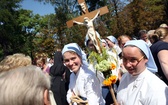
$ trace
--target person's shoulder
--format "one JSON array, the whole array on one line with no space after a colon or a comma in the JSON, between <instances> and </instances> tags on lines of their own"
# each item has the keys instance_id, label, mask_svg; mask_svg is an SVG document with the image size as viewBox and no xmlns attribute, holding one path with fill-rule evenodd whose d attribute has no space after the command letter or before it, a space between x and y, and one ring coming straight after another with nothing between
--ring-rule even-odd
<instances>
[{"instance_id":1,"label":"person's shoulder","mask_svg":"<svg viewBox=\"0 0 168 105\"><path fill-rule=\"evenodd\" d=\"M152 50L150 51L157 51L164 50L168 50L168 43L167 42L159 41L151 45L150 49Z\"/></svg>"},{"instance_id":2,"label":"person's shoulder","mask_svg":"<svg viewBox=\"0 0 168 105\"><path fill-rule=\"evenodd\" d=\"M166 49L164 50L168 50L168 43L167 42L159 41L158 44L159 42L158 47L158 49L162 50Z\"/></svg>"},{"instance_id":3,"label":"person's shoulder","mask_svg":"<svg viewBox=\"0 0 168 105\"><path fill-rule=\"evenodd\" d=\"M90 78L91 79L92 78L96 78L96 74L91 70L89 68L85 68L85 69L80 71L80 77L86 79Z\"/></svg>"},{"instance_id":4,"label":"person's shoulder","mask_svg":"<svg viewBox=\"0 0 168 105\"><path fill-rule=\"evenodd\" d=\"M168 44L167 42L159 41L158 41L151 46L157 46L165 44Z\"/></svg>"},{"instance_id":5,"label":"person's shoulder","mask_svg":"<svg viewBox=\"0 0 168 105\"><path fill-rule=\"evenodd\" d=\"M150 103L155 103L156 101L159 105L163 105L164 102L164 105L166 105L168 104L165 104L166 100L166 97L165 97L168 91L166 90L168 89L166 84L161 80L154 74L151 72L147 70L146 69L145 78L143 80L143 84L142 82L140 89L141 87L140 91L142 96L144 96L143 100L144 98L144 102L145 100L148 101L148 100L152 102Z\"/></svg>"},{"instance_id":6,"label":"person's shoulder","mask_svg":"<svg viewBox=\"0 0 168 105\"><path fill-rule=\"evenodd\" d=\"M145 81L147 86L154 91L155 91L166 88L167 86L164 82L153 73L152 74L149 70L147 75L148 76L146 76L144 81Z\"/></svg>"},{"instance_id":7,"label":"person's shoulder","mask_svg":"<svg viewBox=\"0 0 168 105\"><path fill-rule=\"evenodd\" d=\"M91 76L95 74L93 71L88 68L89 69L85 69L84 71L86 75Z\"/></svg>"},{"instance_id":8,"label":"person's shoulder","mask_svg":"<svg viewBox=\"0 0 168 105\"><path fill-rule=\"evenodd\" d=\"M150 46L151 49L155 49L154 48L161 44L161 41L159 41L155 43Z\"/></svg>"}]
</instances>

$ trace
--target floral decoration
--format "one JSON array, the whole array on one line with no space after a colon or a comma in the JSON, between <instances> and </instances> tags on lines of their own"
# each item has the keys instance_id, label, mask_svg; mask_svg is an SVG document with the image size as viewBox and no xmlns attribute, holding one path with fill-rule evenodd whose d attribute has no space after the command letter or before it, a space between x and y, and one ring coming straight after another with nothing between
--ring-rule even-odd
<instances>
[{"instance_id":1,"label":"floral decoration","mask_svg":"<svg viewBox=\"0 0 168 105\"><path fill-rule=\"evenodd\" d=\"M91 52L91 53L88 58L91 63L94 64L94 68L99 71L103 73L105 80L104 78L103 84L106 86L111 86L111 85L116 83L118 77L117 74L114 74L113 71L116 72L117 67L118 63L115 56L114 55L110 55L105 48L102 48L102 53L100 54L95 52Z\"/></svg>"}]
</instances>

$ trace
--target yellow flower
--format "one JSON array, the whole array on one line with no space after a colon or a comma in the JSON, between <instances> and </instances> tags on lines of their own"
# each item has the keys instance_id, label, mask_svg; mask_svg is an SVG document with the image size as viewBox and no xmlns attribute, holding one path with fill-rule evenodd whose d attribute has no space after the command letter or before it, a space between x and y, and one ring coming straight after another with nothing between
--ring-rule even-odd
<instances>
[{"instance_id":1,"label":"yellow flower","mask_svg":"<svg viewBox=\"0 0 168 105\"><path fill-rule=\"evenodd\" d=\"M115 75L113 75L109 77L109 81L110 80L112 84L115 84L117 80L117 76Z\"/></svg>"},{"instance_id":2,"label":"yellow flower","mask_svg":"<svg viewBox=\"0 0 168 105\"><path fill-rule=\"evenodd\" d=\"M109 86L116 83L117 79L117 76L115 75L111 75L111 76L103 81L103 83L105 86Z\"/></svg>"},{"instance_id":3,"label":"yellow flower","mask_svg":"<svg viewBox=\"0 0 168 105\"><path fill-rule=\"evenodd\" d=\"M109 79L105 79L103 82L104 85L106 86L110 86L111 85L111 81Z\"/></svg>"},{"instance_id":4,"label":"yellow flower","mask_svg":"<svg viewBox=\"0 0 168 105\"><path fill-rule=\"evenodd\" d=\"M102 53L100 54L93 51L89 56L88 58L90 63L93 64L94 68L98 71L102 72L105 79L103 82L104 85L107 86L111 86L111 85L116 83L117 79L117 75L116 74L112 74L118 69L116 69L118 65L118 62L116 58L117 54L116 52L116 56L114 55L109 54L107 50L106 49L102 49Z\"/></svg>"},{"instance_id":5,"label":"yellow flower","mask_svg":"<svg viewBox=\"0 0 168 105\"><path fill-rule=\"evenodd\" d=\"M111 70L113 70L117 67L116 66L114 63L111 63Z\"/></svg>"}]
</instances>

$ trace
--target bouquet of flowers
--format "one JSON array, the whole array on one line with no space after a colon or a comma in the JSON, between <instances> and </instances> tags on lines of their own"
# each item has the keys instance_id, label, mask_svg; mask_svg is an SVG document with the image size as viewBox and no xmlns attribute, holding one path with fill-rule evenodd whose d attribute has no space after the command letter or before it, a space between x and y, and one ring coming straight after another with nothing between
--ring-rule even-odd
<instances>
[{"instance_id":1,"label":"bouquet of flowers","mask_svg":"<svg viewBox=\"0 0 168 105\"><path fill-rule=\"evenodd\" d=\"M112 95L113 100L115 105L117 105L117 102L115 97L113 87L112 89L112 84L115 84L118 78L117 68L118 62L116 56L117 58L117 54L114 50L114 54L109 54L107 50L104 48L102 48L102 53L100 54L93 51L94 52L91 52L88 58L90 62L90 64L91 62L96 70L97 71L101 71L99 72L103 73L104 78L103 85L105 86L109 86L110 91Z\"/></svg>"}]
</instances>

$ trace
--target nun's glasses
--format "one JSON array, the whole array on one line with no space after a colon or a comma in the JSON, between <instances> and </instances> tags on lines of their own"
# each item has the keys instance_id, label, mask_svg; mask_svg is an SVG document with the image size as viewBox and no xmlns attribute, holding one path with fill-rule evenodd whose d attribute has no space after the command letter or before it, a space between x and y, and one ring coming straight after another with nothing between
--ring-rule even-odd
<instances>
[{"instance_id":1,"label":"nun's glasses","mask_svg":"<svg viewBox=\"0 0 168 105\"><path fill-rule=\"evenodd\" d=\"M145 56L142 56L142 57L138 59L134 57L130 59L126 59L123 55L123 63L128 63L132 65L138 65L139 63Z\"/></svg>"}]
</instances>

